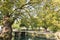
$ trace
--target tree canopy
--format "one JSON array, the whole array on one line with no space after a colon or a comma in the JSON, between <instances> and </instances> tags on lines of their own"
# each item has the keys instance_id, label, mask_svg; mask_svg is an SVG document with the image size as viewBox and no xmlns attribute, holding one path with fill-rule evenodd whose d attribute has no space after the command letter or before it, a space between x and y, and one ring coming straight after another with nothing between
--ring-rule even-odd
<instances>
[{"instance_id":1,"label":"tree canopy","mask_svg":"<svg viewBox=\"0 0 60 40\"><path fill-rule=\"evenodd\" d=\"M60 0L0 0L0 24L4 25L2 24L3 18L5 15L9 15L11 17L9 19L11 23L11 22L16 20L16 21L19 21L17 22L19 24L19 22L20 22L20 24L23 24L27 27L31 26L31 27L44 27L44 28L51 28L52 30L57 31L58 29L60 29L60 2L59 2ZM18 19L22 19L20 21ZM21 22L20 21L21 21Z\"/></svg>"}]
</instances>

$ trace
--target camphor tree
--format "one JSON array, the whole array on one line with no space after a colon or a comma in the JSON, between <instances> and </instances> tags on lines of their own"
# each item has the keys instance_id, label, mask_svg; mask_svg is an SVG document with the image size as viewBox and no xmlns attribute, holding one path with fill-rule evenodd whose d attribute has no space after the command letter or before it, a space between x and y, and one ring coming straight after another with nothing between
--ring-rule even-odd
<instances>
[{"instance_id":1,"label":"camphor tree","mask_svg":"<svg viewBox=\"0 0 60 40\"><path fill-rule=\"evenodd\" d=\"M20 19L21 19L21 24L23 24L28 27L29 26L34 27L38 27L42 26L42 27L46 28L50 27L55 30L55 28L58 29L60 25L60 14L59 16L60 12L60 4L59 0L0 0L0 24L4 25L3 26L3 29L1 34L3 38L3 40L11 40L12 36L12 26L15 21L15 20Z\"/></svg>"},{"instance_id":2,"label":"camphor tree","mask_svg":"<svg viewBox=\"0 0 60 40\"><path fill-rule=\"evenodd\" d=\"M36 1L38 0L0 0L0 20L3 26L3 29L1 34L3 38L3 40L11 40L12 36L12 25L16 19L17 21L18 17L20 20L22 18L24 20L23 18L25 18L24 14L26 14L26 13L23 14L24 9L25 10L28 9L29 10L30 6L32 6L33 4L33 6L39 3L40 1L41 0ZM27 8L27 7L28 7L29 8ZM25 8L26 8L27 9L25 9ZM28 11L28 12L29 12L30 11ZM31 15L29 15L29 16L30 16ZM27 15L27 16L28 16L28 15Z\"/></svg>"}]
</instances>

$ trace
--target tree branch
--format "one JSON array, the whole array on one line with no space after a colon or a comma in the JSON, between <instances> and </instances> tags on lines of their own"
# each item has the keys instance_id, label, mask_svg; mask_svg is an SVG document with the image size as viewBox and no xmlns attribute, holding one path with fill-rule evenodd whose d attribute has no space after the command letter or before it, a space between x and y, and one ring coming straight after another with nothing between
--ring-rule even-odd
<instances>
[{"instance_id":1,"label":"tree branch","mask_svg":"<svg viewBox=\"0 0 60 40\"><path fill-rule=\"evenodd\" d=\"M39 2L32 2L34 3L28 2L30 3L23 4L20 8L16 8L15 10L19 9L23 9L24 6L30 4L28 5L34 4Z\"/></svg>"}]
</instances>

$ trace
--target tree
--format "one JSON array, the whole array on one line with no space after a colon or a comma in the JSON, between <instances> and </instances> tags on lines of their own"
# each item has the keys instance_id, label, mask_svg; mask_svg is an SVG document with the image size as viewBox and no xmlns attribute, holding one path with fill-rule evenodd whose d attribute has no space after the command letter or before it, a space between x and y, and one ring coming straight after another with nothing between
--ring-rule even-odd
<instances>
[{"instance_id":1,"label":"tree","mask_svg":"<svg viewBox=\"0 0 60 40\"><path fill-rule=\"evenodd\" d=\"M3 27L2 34L1 32L3 39L4 40L11 40L12 36L12 24L13 24L15 20L18 20L16 19L21 17L24 18L25 17L21 11L23 11L21 10L26 8L29 9L25 6L30 5L27 7L31 8L29 6L34 4L35 3L36 4L40 2L36 0L25 1L27 0L0 0L0 14L2 15L1 18L3 19L1 19L3 23L2 22ZM26 4L26 2L27 2L27 3Z\"/></svg>"}]
</instances>

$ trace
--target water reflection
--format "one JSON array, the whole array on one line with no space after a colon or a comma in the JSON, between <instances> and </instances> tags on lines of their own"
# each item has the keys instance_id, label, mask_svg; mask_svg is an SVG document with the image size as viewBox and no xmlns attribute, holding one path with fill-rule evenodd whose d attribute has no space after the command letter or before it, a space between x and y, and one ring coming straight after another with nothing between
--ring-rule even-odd
<instances>
[{"instance_id":1,"label":"water reflection","mask_svg":"<svg viewBox=\"0 0 60 40\"><path fill-rule=\"evenodd\" d=\"M43 37L44 35L33 36L28 34L26 36L25 33L22 33L19 38L19 34L17 37L15 34L14 40L57 40L55 39L54 39Z\"/></svg>"},{"instance_id":2,"label":"water reflection","mask_svg":"<svg viewBox=\"0 0 60 40\"><path fill-rule=\"evenodd\" d=\"M49 40L47 38L37 37L25 36L26 37L21 37L20 40Z\"/></svg>"}]
</instances>

